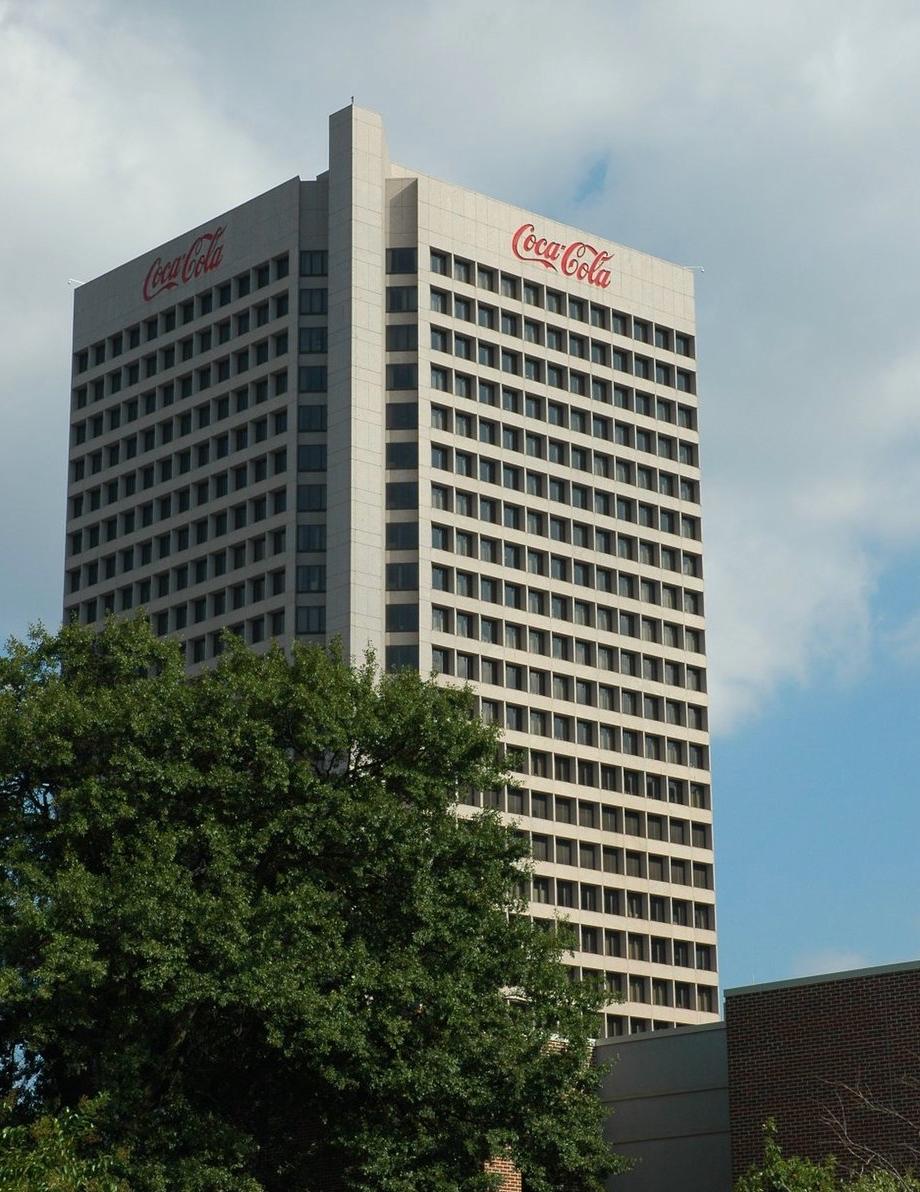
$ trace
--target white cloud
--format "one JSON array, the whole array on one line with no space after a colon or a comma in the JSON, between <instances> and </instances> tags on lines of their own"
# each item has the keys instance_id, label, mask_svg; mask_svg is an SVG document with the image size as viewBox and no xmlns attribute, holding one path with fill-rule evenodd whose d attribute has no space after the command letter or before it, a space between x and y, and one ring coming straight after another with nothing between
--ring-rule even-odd
<instances>
[{"instance_id":1,"label":"white cloud","mask_svg":"<svg viewBox=\"0 0 920 1192\"><path fill-rule=\"evenodd\" d=\"M22 632L30 619L58 620L60 607L72 291L67 278L86 280L263 188L276 177L278 167L257 145L240 135L198 87L181 30L165 25L156 43L120 20L116 10L98 3L4 3L0 0L0 128L0 255L4 273L0 289L0 419L0 507L1 511L0 631Z\"/></svg>"},{"instance_id":2,"label":"white cloud","mask_svg":"<svg viewBox=\"0 0 920 1192\"><path fill-rule=\"evenodd\" d=\"M915 665L920 663L920 609L907 618L887 635L887 644L889 649L899 663L909 665Z\"/></svg>"},{"instance_id":3,"label":"white cloud","mask_svg":"<svg viewBox=\"0 0 920 1192\"><path fill-rule=\"evenodd\" d=\"M642 5L574 0L560 30L557 4L541 2L319 6L165 2L158 5L0 2L0 65L3 69L0 248L8 284L0 288L4 367L1 499L20 514L4 531L3 558L15 560L16 577L0 588L0 610L21 626L29 605L56 612L68 362L69 276L87 277L297 172L309 176L324 166L326 115L355 98L384 113L393 155L406 164L550 213L674 259L707 266L699 284L704 493L714 726L727 732L764 708L787 684L858 675L878 642L875 611L879 575L920 544L916 475L920 440L920 346L914 296L920 265L920 161L914 151L916 113L920 108L920 11L906 0L888 5L884 22L862 0L810 0L754 6L719 0ZM603 190L576 201L587 169L608 162Z\"/></svg>"}]
</instances>

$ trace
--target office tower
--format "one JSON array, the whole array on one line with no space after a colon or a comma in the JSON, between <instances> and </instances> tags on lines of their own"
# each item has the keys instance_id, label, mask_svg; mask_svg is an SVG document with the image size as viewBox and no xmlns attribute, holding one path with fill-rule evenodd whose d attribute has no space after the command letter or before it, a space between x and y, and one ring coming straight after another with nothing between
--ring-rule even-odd
<instances>
[{"instance_id":1,"label":"office tower","mask_svg":"<svg viewBox=\"0 0 920 1192\"><path fill-rule=\"evenodd\" d=\"M540 921L566 914L580 933L572 966L624 999L610 1006L604 1028L611 1034L710 1020L717 1009L692 272L389 162L380 117L351 106L330 118L330 168L313 181L291 180L80 287L75 302L65 614L90 625L143 606L158 633L181 637L192 669L213 660L228 628L252 644L340 639L355 656L371 645L388 667L413 666L474 685L484 717L502 724L520 785L468 797L503 809L531 839L535 863L530 912Z\"/></svg>"}]
</instances>

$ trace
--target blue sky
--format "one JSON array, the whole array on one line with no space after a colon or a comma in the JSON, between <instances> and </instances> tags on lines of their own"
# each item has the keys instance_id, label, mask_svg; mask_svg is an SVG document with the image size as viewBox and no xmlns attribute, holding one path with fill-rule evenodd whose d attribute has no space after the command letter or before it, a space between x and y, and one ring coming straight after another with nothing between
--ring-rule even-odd
<instances>
[{"instance_id":1,"label":"blue sky","mask_svg":"<svg viewBox=\"0 0 920 1192\"><path fill-rule=\"evenodd\" d=\"M743 731L719 740L714 750L720 939L724 986L917 958L920 948L920 903L917 898L917 822L916 769L912 755L920 713L917 671L881 665L847 684L819 682L809 689L785 689L769 709Z\"/></svg>"},{"instance_id":2,"label":"blue sky","mask_svg":"<svg viewBox=\"0 0 920 1192\"><path fill-rule=\"evenodd\" d=\"M779 0L770 6L684 0L570 0L564 37L554 34L559 7L547 1L321 5L170 0L156 6L118 0L0 0L0 178L0 427L0 636L59 616L71 301L68 277L85 280L293 175L311 176L325 166L327 115L355 98L383 113L394 158L407 164L685 264L705 266L697 276L710 669L722 977L726 986L920 955L917 847L920 818L915 759L920 685L920 317L920 159L915 151L920 102L920 11L907 0L889 0L882 20L865 0Z\"/></svg>"}]
</instances>

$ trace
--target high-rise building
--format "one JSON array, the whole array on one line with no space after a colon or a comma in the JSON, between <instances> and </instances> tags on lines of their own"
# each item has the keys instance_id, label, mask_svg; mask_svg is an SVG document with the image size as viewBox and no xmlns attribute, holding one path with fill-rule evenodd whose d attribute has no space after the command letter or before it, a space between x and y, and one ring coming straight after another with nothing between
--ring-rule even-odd
<instances>
[{"instance_id":1,"label":"high-rise building","mask_svg":"<svg viewBox=\"0 0 920 1192\"><path fill-rule=\"evenodd\" d=\"M341 640L353 655L372 646L388 667L413 666L474 685L483 716L502 725L520 785L468 797L502 809L533 842L531 913L549 924L557 913L570 917L580 936L572 967L612 991L605 1029L612 1034L711 1020L718 1011L700 520L693 272L391 163L379 116L352 106L330 117L330 168L311 182L295 178L76 289L64 613L89 625L143 606L158 633L182 638L191 668L215 658L226 628L252 643Z\"/></svg>"}]
</instances>

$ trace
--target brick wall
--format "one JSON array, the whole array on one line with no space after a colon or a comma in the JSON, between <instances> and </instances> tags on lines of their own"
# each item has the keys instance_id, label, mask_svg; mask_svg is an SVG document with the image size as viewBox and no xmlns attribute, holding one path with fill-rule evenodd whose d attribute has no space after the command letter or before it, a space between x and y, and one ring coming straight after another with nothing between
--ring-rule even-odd
<instances>
[{"instance_id":1,"label":"brick wall","mask_svg":"<svg viewBox=\"0 0 920 1192\"><path fill-rule=\"evenodd\" d=\"M777 1120L779 1141L785 1151L818 1160L833 1152L846 1169L855 1165L827 1118L830 1113L845 1116L848 1133L855 1143L883 1152L903 1169L917 1165L920 1142L920 970L920 966L743 991L726 995L726 1010L733 1178L762 1157L762 1123L771 1116ZM843 1089L844 1084L861 1091L891 1112L873 1113L860 1104L859 1098Z\"/></svg>"},{"instance_id":2,"label":"brick wall","mask_svg":"<svg viewBox=\"0 0 920 1192\"><path fill-rule=\"evenodd\" d=\"M487 1172L502 1174L504 1178L500 1186L500 1192L522 1192L522 1180L520 1174L509 1158L496 1158L485 1164Z\"/></svg>"}]
</instances>

